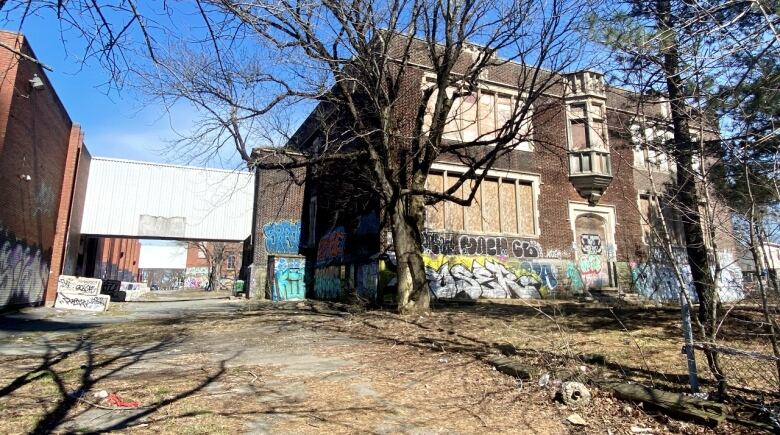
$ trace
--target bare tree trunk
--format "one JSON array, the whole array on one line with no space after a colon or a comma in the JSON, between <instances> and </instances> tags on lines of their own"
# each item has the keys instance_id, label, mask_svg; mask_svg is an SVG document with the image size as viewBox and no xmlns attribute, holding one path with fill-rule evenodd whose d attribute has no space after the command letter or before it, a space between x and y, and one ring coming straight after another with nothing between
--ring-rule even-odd
<instances>
[{"instance_id":1,"label":"bare tree trunk","mask_svg":"<svg viewBox=\"0 0 780 435\"><path fill-rule=\"evenodd\" d=\"M408 211L403 210L404 201L399 200L390 213L393 237L393 244L397 261L397 288L398 311L403 314L410 314L428 311L430 304L430 293L425 273L425 269L422 257L422 222L424 222L424 204L421 196L408 197Z\"/></svg>"},{"instance_id":2,"label":"bare tree trunk","mask_svg":"<svg viewBox=\"0 0 780 435\"><path fill-rule=\"evenodd\" d=\"M689 130L688 115L682 81L680 74L678 46L675 23L672 16L670 0L658 0L657 7L659 30L666 33L661 40L664 61L663 68L670 102L674 136L676 161L678 166L677 181L679 192L678 200L684 213L682 219L685 232L687 258L699 300L699 320L703 328L702 334L705 342L705 352L710 370L718 383L718 391L721 396L726 394L726 380L721 368L717 353L709 348L708 344L712 344L716 340L719 301L717 290L709 263L710 259L706 247L699 208L699 197L693 169L693 144Z\"/></svg>"}]
</instances>

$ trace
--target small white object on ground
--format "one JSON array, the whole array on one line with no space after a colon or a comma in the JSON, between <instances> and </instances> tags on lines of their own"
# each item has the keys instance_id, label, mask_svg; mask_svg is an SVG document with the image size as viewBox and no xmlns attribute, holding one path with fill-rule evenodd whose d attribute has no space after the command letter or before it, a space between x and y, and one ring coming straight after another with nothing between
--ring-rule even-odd
<instances>
[{"instance_id":1,"label":"small white object on ground","mask_svg":"<svg viewBox=\"0 0 780 435\"><path fill-rule=\"evenodd\" d=\"M567 420L572 424L578 426L585 426L588 424L587 423L580 415L575 413L567 417Z\"/></svg>"}]
</instances>

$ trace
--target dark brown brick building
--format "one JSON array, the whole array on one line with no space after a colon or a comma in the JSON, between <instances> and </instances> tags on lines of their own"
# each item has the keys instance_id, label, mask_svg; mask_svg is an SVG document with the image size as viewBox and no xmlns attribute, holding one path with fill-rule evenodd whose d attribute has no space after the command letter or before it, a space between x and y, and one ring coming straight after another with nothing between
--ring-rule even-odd
<instances>
[{"instance_id":1,"label":"dark brown brick building","mask_svg":"<svg viewBox=\"0 0 780 435\"><path fill-rule=\"evenodd\" d=\"M46 76L44 69L35 60L35 55L23 35L9 32L0 32L0 40L11 49L0 47L0 173L0 309L16 306L54 302L57 278L63 269L66 249L79 249L68 244L73 239L78 245L78 225L72 225L71 207L74 202L83 201L85 183L79 184L77 180L84 180L85 172L79 170L80 163L89 159L83 144L83 134L78 124L74 124Z\"/></svg>"},{"instance_id":2,"label":"dark brown brick building","mask_svg":"<svg viewBox=\"0 0 780 435\"><path fill-rule=\"evenodd\" d=\"M660 151L649 156L634 132L644 127L643 118L665 121L664 103L649 104L639 117L636 112L637 95L605 85L601 75L587 70L564 75L536 101L527 132L531 139L516 143L514 150L499 159L487 173L470 207L445 202L427 208L423 248L427 279L435 296L442 298L535 298L605 289L635 292L657 299L675 298L678 287L669 267L649 261L653 254L648 230L654 220L647 206L649 173L655 173L660 191L673 182L675 168ZM349 290L372 301L392 294L394 257L379 202L369 197L355 196L361 175L341 166L324 175L310 173L305 184L296 184L291 174L282 170L258 170L257 184L253 286L279 299L303 297L303 284L309 297L340 298ZM524 94L516 85L523 66L509 62L490 67L475 91L459 100L456 125L447 129L445 140L468 141L497 129L515 100ZM406 76L408 81L396 114L401 131L420 103L429 74L422 59ZM456 157L444 155L436 161L427 180L428 190L445 191L467 168ZM290 142L298 146L314 147L322 135L306 121ZM740 273L735 263L729 263L722 287L737 291ZM734 247L723 237L717 248L728 258Z\"/></svg>"}]
</instances>

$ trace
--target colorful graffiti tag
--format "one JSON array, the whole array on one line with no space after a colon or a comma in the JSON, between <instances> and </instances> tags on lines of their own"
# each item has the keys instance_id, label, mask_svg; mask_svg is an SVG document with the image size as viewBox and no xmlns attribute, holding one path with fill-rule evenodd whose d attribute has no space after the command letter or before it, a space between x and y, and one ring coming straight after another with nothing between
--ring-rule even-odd
<instances>
[{"instance_id":1,"label":"colorful graffiti tag","mask_svg":"<svg viewBox=\"0 0 780 435\"><path fill-rule=\"evenodd\" d=\"M558 285L554 266L547 263L510 260L506 261L496 258L484 256L458 256L424 255L426 274L431 291L439 298L466 298L470 299L487 298L539 298L552 292Z\"/></svg>"},{"instance_id":2,"label":"colorful graffiti tag","mask_svg":"<svg viewBox=\"0 0 780 435\"><path fill-rule=\"evenodd\" d=\"M341 289L340 266L329 266L327 267L318 268L315 272L315 282L314 287L315 295L320 299L338 299L341 295Z\"/></svg>"},{"instance_id":3,"label":"colorful graffiti tag","mask_svg":"<svg viewBox=\"0 0 780 435\"><path fill-rule=\"evenodd\" d=\"M673 266L667 262L656 261L648 263L630 263L633 286L638 292L649 299L666 301L679 299L680 287L679 280ZM726 251L718 253L718 258L722 268L717 281L718 291L721 301L730 302L741 300L746 296L744 290L741 270L730 252ZM676 262L679 266L680 274L690 296L694 302L698 301L691 270L683 251L675 252ZM662 256L656 252L655 258Z\"/></svg>"},{"instance_id":4,"label":"colorful graffiti tag","mask_svg":"<svg viewBox=\"0 0 780 435\"><path fill-rule=\"evenodd\" d=\"M591 255L597 255L602 253L602 249L601 240L600 236L596 234L582 234L580 237L581 248L583 253Z\"/></svg>"},{"instance_id":5,"label":"colorful graffiti tag","mask_svg":"<svg viewBox=\"0 0 780 435\"><path fill-rule=\"evenodd\" d=\"M375 301L377 297L378 275L378 262L370 262L372 263L361 264L357 266L356 280L357 294L362 297L371 301Z\"/></svg>"},{"instance_id":6,"label":"colorful graffiti tag","mask_svg":"<svg viewBox=\"0 0 780 435\"><path fill-rule=\"evenodd\" d=\"M604 266L604 261L600 255L588 254L589 255L584 255L578 260L577 265L581 279L586 287L590 288L608 286L609 284L609 277L605 267Z\"/></svg>"},{"instance_id":7,"label":"colorful graffiti tag","mask_svg":"<svg viewBox=\"0 0 780 435\"><path fill-rule=\"evenodd\" d=\"M542 249L537 241L497 236L460 235L449 233L440 233L426 232L423 236L423 245L425 252L435 255L466 255L509 256L517 258L537 258L542 256Z\"/></svg>"},{"instance_id":8,"label":"colorful graffiti tag","mask_svg":"<svg viewBox=\"0 0 780 435\"><path fill-rule=\"evenodd\" d=\"M272 300L292 300L305 298L305 260L301 258L289 258L281 257L274 260L274 280L272 294Z\"/></svg>"},{"instance_id":9,"label":"colorful graffiti tag","mask_svg":"<svg viewBox=\"0 0 780 435\"><path fill-rule=\"evenodd\" d=\"M570 286L572 290L577 292L581 292L585 289L585 285L582 279L582 276L575 263L570 261L567 265L567 276L570 281Z\"/></svg>"},{"instance_id":10,"label":"colorful graffiti tag","mask_svg":"<svg viewBox=\"0 0 780 435\"><path fill-rule=\"evenodd\" d=\"M317 252L317 264L325 264L339 260L343 257L344 253L346 236L344 227L339 226L327 233L320 239Z\"/></svg>"},{"instance_id":11,"label":"colorful graffiti tag","mask_svg":"<svg viewBox=\"0 0 780 435\"><path fill-rule=\"evenodd\" d=\"M263 226L263 233L265 241L265 248L268 253L277 254L298 254L301 231L301 225L300 221L277 221L268 223Z\"/></svg>"},{"instance_id":12,"label":"colorful graffiti tag","mask_svg":"<svg viewBox=\"0 0 780 435\"><path fill-rule=\"evenodd\" d=\"M43 301L43 293L47 283L49 274L49 266L48 261L41 250L36 247L31 247L18 240L8 232L0 229L0 283L0 307L15 304L22 304L37 303Z\"/></svg>"},{"instance_id":13,"label":"colorful graffiti tag","mask_svg":"<svg viewBox=\"0 0 780 435\"><path fill-rule=\"evenodd\" d=\"M209 283L209 267L189 267L185 271L184 287L189 288L207 288Z\"/></svg>"}]
</instances>

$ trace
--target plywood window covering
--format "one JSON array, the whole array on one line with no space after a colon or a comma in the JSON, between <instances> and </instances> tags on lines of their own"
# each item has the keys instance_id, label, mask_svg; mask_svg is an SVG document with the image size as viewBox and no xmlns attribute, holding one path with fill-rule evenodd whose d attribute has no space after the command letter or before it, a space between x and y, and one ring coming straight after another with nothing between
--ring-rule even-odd
<instances>
[{"instance_id":1,"label":"plywood window covering","mask_svg":"<svg viewBox=\"0 0 780 435\"><path fill-rule=\"evenodd\" d=\"M471 234L487 234L536 235L536 210L534 209L533 184L528 181L506 178L486 177L481 183L470 206L466 207L450 202L446 202L426 207L426 227L430 229L458 232L464 231ZM453 186L458 179L459 174L445 172L429 174L427 185L428 189L442 193L445 186ZM476 181L467 179L455 195L460 198L466 198Z\"/></svg>"},{"instance_id":2,"label":"plywood window covering","mask_svg":"<svg viewBox=\"0 0 780 435\"><path fill-rule=\"evenodd\" d=\"M483 89L478 89L470 94L455 99L447 118L448 122L444 127L443 138L464 142L494 139L496 135L513 117L518 101L516 96ZM523 123L519 128L518 137L515 141L516 149L526 151L532 151L532 145L529 139L533 134L532 121L532 112L529 110ZM438 91L434 91L428 102L424 124L424 131L428 130L431 124ZM452 96L454 89L447 89L448 96Z\"/></svg>"},{"instance_id":3,"label":"plywood window covering","mask_svg":"<svg viewBox=\"0 0 780 435\"><path fill-rule=\"evenodd\" d=\"M430 228L443 229L444 227L444 202L440 202L434 205L427 206L426 211L426 224L430 226ZM443 174L429 174L427 181L427 189L437 192L442 192L444 183L443 178Z\"/></svg>"},{"instance_id":4,"label":"plywood window covering","mask_svg":"<svg viewBox=\"0 0 780 435\"><path fill-rule=\"evenodd\" d=\"M464 215L462 206L459 205L450 201L444 201L445 221L445 228L455 231L460 231L464 229ZM458 181L458 177L448 177L446 171L444 175L445 184L444 182L445 190L448 189ZM452 195L458 198L462 198L463 186L462 186Z\"/></svg>"},{"instance_id":5,"label":"plywood window covering","mask_svg":"<svg viewBox=\"0 0 780 435\"><path fill-rule=\"evenodd\" d=\"M476 190L476 193L471 205L467 207L460 207L463 209L465 216L465 228L467 232L476 232L478 233L483 231L483 216L482 211L483 207L482 194L482 188ZM464 184L465 188L463 193L466 195L470 194L476 181L474 180L467 180Z\"/></svg>"}]
</instances>

